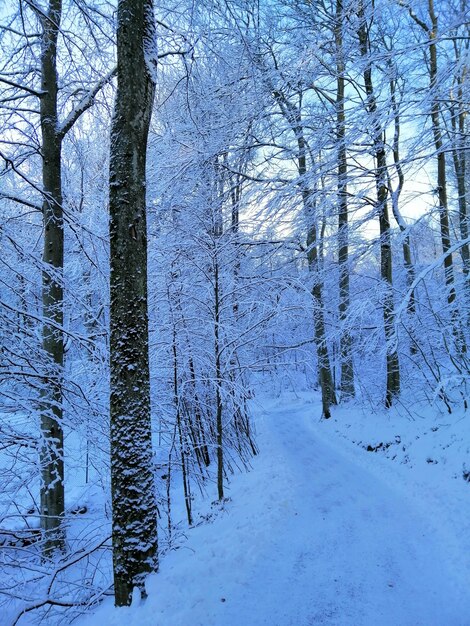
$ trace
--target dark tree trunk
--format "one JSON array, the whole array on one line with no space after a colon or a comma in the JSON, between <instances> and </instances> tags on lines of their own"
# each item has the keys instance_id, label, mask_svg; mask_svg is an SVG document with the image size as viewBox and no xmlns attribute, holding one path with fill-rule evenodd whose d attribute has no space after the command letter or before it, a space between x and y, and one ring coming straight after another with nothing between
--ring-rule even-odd
<instances>
[{"instance_id":1,"label":"dark tree trunk","mask_svg":"<svg viewBox=\"0 0 470 626\"><path fill-rule=\"evenodd\" d=\"M216 391L216 422L217 444L217 479L218 497L219 501L223 501L224 497L224 487L223 483L224 471L223 444L223 407L222 384L221 358L220 355L220 294L218 258L216 251L214 262L214 345L215 359Z\"/></svg>"},{"instance_id":2,"label":"dark tree trunk","mask_svg":"<svg viewBox=\"0 0 470 626\"><path fill-rule=\"evenodd\" d=\"M41 85L40 112L42 139L42 165L44 198L43 207L44 241L42 283L43 325L43 347L47 361L47 372L42 394L41 425L42 443L40 450L41 478L40 500L41 514L41 527L44 533L44 547L46 555L55 549L65 550L65 534L61 524L64 513L64 470L63 445L64 441L62 424L63 412L63 374L64 352L63 319L63 285L64 233L61 176L61 151L62 139L59 133L57 105L58 84L57 69L57 46L62 8L61 0L50 0L48 13L41 18L43 28L41 62Z\"/></svg>"},{"instance_id":3,"label":"dark tree trunk","mask_svg":"<svg viewBox=\"0 0 470 626\"><path fill-rule=\"evenodd\" d=\"M110 287L110 362L111 384L110 407L111 447L112 531L115 602L118 607L130 604L133 587L138 586L145 595L145 578L148 573L157 569L157 514L152 466L151 421L148 346L146 202L146 148L155 89L152 58L155 33L152 0L119 0L117 19L117 90L111 134L110 173L110 252L111 264Z\"/></svg>"},{"instance_id":4,"label":"dark tree trunk","mask_svg":"<svg viewBox=\"0 0 470 626\"><path fill-rule=\"evenodd\" d=\"M300 107L291 103L280 90L272 88L273 95L282 113L289 125L296 139L297 147L297 165L299 174L298 185L301 194L303 207L307 226L307 253L308 267L313 277L314 283L312 290L312 294L314 302L314 329L318 366L318 374L322 397L322 411L325 418L331 417L330 407L337 404L326 338L323 301L323 288L318 251L319 243L317 235L315 203L314 195L307 180L307 142L305 138Z\"/></svg>"},{"instance_id":5,"label":"dark tree trunk","mask_svg":"<svg viewBox=\"0 0 470 626\"><path fill-rule=\"evenodd\" d=\"M401 130L400 117L396 95L396 83L395 79L390 79L390 91L392 108L394 119L394 126L393 149L394 166L398 177L398 184L396 189L391 193L392 207L392 211L396 221L402 233L406 233L407 226L402 217L399 207L399 201L404 185L405 180L400 158L400 138ZM407 233L404 238L402 246L403 254L403 260L407 278L407 286L410 288L415 278L415 269L412 261L410 236ZM408 311L411 315L415 313L415 299L414 292L412 292L409 299L408 306ZM389 186L391 190L391 181L389 180Z\"/></svg>"},{"instance_id":6,"label":"dark tree trunk","mask_svg":"<svg viewBox=\"0 0 470 626\"><path fill-rule=\"evenodd\" d=\"M438 29L438 18L434 8L434 0L428 0L428 13L431 24L430 26L423 21L416 15L411 7L408 9L411 17L426 34L429 46L429 74L431 97L431 110L430 115L434 142L437 158L437 193L438 199L441 242L444 258L444 265L445 281L447 289L447 301L451 309L452 323L452 329L459 352L466 352L465 340L458 317L458 310L455 302L456 296L453 256L449 251L451 247L450 228L448 205L446 166L446 154L444 149L440 119L441 111L440 100L438 90L439 85L437 45Z\"/></svg>"},{"instance_id":7,"label":"dark tree trunk","mask_svg":"<svg viewBox=\"0 0 470 626\"><path fill-rule=\"evenodd\" d=\"M189 526L193 524L192 515L192 507L190 483L186 462L186 444L183 429L179 395L178 374L178 362L177 339L176 325L174 320L173 325L173 340L172 344L173 358L173 376L174 398L176 417L176 423L178 430L180 453L184 497L187 516Z\"/></svg>"},{"instance_id":8,"label":"dark tree trunk","mask_svg":"<svg viewBox=\"0 0 470 626\"><path fill-rule=\"evenodd\" d=\"M400 374L399 361L394 330L394 314L392 256L390 226L388 203L387 166L385 148L385 138L380 126L377 115L377 104L373 84L371 64L369 58L370 51L369 47L368 28L366 21L363 5L361 1L359 8L358 15L360 21L358 33L361 54L366 63L363 73L364 82L367 98L367 110L372 121L373 135L373 147L376 167L374 172L377 198L377 210L379 219L380 241L380 264L381 276L385 289L382 308L386 346L386 391L385 404L387 408L391 407L394 399L400 393Z\"/></svg>"},{"instance_id":9,"label":"dark tree trunk","mask_svg":"<svg viewBox=\"0 0 470 626\"><path fill-rule=\"evenodd\" d=\"M456 103L454 98L451 105L451 124L453 136L453 146L452 153L454 169L457 183L459 214L459 227L461 240L466 241L469 236L468 197L467 167L470 161L467 156L469 146L468 136L466 132L466 118L467 114L464 87L468 70L467 66L461 64L461 52L456 41L454 41L455 58L457 67L457 75L455 79L456 87ZM460 249L464 282L464 288L467 310L466 323L467 329L470 325L470 247L467 241ZM467 41L464 53L469 53L470 45Z\"/></svg>"},{"instance_id":10,"label":"dark tree trunk","mask_svg":"<svg viewBox=\"0 0 470 626\"><path fill-rule=\"evenodd\" d=\"M352 351L352 339L348 326L348 317L350 302L350 282L348 262L349 255L348 234L347 166L347 160L345 136L345 67L343 45L343 0L337 0L336 5L335 37L336 53L337 86L336 105L336 133L338 145L338 250L339 278L339 318L341 327L340 344L341 377L340 386L342 396L345 400L354 396L354 375Z\"/></svg>"},{"instance_id":11,"label":"dark tree trunk","mask_svg":"<svg viewBox=\"0 0 470 626\"><path fill-rule=\"evenodd\" d=\"M446 160L443 148L442 134L440 122L440 111L439 98L437 93L438 81L437 47L436 41L438 26L437 17L434 12L433 1L429 0L429 12L432 24L432 28L428 31L429 41L429 55L430 87L432 96L431 113L432 126L434 141L437 157L437 188L439 203L439 212L442 248L445 255L444 263L446 284L448 288L448 303L452 305L456 296L454 284L453 261L453 254L446 254L451 247L448 208L446 166Z\"/></svg>"},{"instance_id":12,"label":"dark tree trunk","mask_svg":"<svg viewBox=\"0 0 470 626\"><path fill-rule=\"evenodd\" d=\"M314 303L314 328L320 384L322 397L322 407L323 417L327 419L331 417L330 407L337 404L326 337L323 302L323 287L319 261L317 229L315 222L315 204L312 191L306 181L307 168L306 163L306 146L301 128L297 127L296 132L299 150L298 157L298 164L300 179L300 185L304 209L307 221L307 252L308 266L314 281L312 292Z\"/></svg>"}]
</instances>

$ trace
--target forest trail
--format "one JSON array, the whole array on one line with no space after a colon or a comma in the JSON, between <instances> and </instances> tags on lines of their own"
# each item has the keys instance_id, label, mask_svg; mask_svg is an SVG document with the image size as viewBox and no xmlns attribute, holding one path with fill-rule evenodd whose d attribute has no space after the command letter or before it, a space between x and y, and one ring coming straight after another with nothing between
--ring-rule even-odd
<instances>
[{"instance_id":1,"label":"forest trail","mask_svg":"<svg viewBox=\"0 0 470 626\"><path fill-rule=\"evenodd\" d=\"M106 614L106 623L147 626L302 626L322 624L342 626L468 626L470 622L469 594L463 595L464 581L459 581L445 539L432 525L433 511L425 511L393 487L315 434L318 424L317 406L310 405L311 413L286 407L271 409L258 420L258 437L262 454L253 462L253 472L234 477L230 494L232 501L213 523L204 524L190 531L186 545L164 558L160 573L149 580L150 596L145 604Z\"/></svg>"}]
</instances>

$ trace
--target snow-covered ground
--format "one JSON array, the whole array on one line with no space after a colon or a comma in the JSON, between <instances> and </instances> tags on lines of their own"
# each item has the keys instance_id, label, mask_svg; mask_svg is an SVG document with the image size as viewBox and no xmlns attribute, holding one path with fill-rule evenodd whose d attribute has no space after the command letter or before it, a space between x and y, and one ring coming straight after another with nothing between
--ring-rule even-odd
<instances>
[{"instance_id":1,"label":"snow-covered ground","mask_svg":"<svg viewBox=\"0 0 470 626\"><path fill-rule=\"evenodd\" d=\"M429 447L412 446L424 423L393 412L376 415L350 407L338 409L332 421L319 420L320 406L313 395L283 396L276 401L259 398L255 413L261 455L254 459L251 472L233 477L226 494L231 498L209 521L187 531L187 542L163 558L159 573L148 578L149 597L144 604L137 598L129 609L113 609L111 598L79 623L84 626L301 626L321 624L344 626L470 626L470 487L457 472L470 439L462 440L462 426L452 430L452 420L459 424L458 417L449 416L440 433L453 433L454 446L434 436L441 430L430 430ZM431 423L426 419L426 433Z\"/></svg>"}]
</instances>

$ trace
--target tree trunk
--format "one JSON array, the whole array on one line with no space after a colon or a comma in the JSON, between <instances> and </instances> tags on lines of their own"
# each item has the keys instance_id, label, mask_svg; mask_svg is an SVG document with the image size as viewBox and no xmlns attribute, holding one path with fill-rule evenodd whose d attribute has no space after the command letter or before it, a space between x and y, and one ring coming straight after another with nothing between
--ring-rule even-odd
<instances>
[{"instance_id":1,"label":"tree trunk","mask_svg":"<svg viewBox=\"0 0 470 626\"><path fill-rule=\"evenodd\" d=\"M452 156L457 185L459 212L459 228L462 241L467 241L469 234L468 197L467 167L469 162L466 152L469 148L468 136L466 132L466 119L467 115L464 88L467 79L468 68L466 64L461 65L461 54L457 42L454 41L455 58L457 69L457 74L455 79L456 87L456 101L452 97L451 110L451 123L453 138ZM470 244L464 243L460 250L461 254L465 296L467 308L466 326L469 327L470 317ZM467 42L465 51L468 55L470 46Z\"/></svg>"},{"instance_id":2,"label":"tree trunk","mask_svg":"<svg viewBox=\"0 0 470 626\"><path fill-rule=\"evenodd\" d=\"M300 179L300 185L304 209L307 221L307 257L309 270L313 277L314 283L312 289L312 293L314 301L314 327L320 384L322 397L322 408L323 416L326 420L331 417L330 407L337 404L326 338L323 303L323 288L319 263L317 229L315 223L315 208L312 191L305 180L307 172L306 159L306 146L302 131L298 126L296 130L299 150L298 157L298 164Z\"/></svg>"},{"instance_id":3,"label":"tree trunk","mask_svg":"<svg viewBox=\"0 0 470 626\"><path fill-rule=\"evenodd\" d=\"M373 147L376 166L374 173L377 198L377 210L379 219L380 239L380 265L381 277L385 287L385 293L382 308L386 346L386 389L385 406L388 408L392 406L393 400L400 393L400 375L399 362L394 329L394 314L392 256L390 226L388 203L387 166L385 148L385 138L380 126L377 116L377 104L373 85L372 70L369 58L369 49L368 28L366 22L363 4L362 1L359 6L358 16L360 21L358 35L361 55L367 62L363 71L364 82L367 98L367 109L373 124Z\"/></svg>"},{"instance_id":4,"label":"tree trunk","mask_svg":"<svg viewBox=\"0 0 470 626\"><path fill-rule=\"evenodd\" d=\"M290 102L282 92L276 89L272 88L273 95L283 115L289 124L297 143L297 164L299 175L298 186L301 194L304 212L307 223L307 255L308 267L313 276L314 284L312 291L314 302L314 329L318 366L319 380L322 397L322 411L325 418L331 417L330 406L337 404L326 339L323 302L323 291L320 273L317 230L315 222L315 203L312 190L307 181L307 143L303 130L301 109Z\"/></svg>"},{"instance_id":5,"label":"tree trunk","mask_svg":"<svg viewBox=\"0 0 470 626\"><path fill-rule=\"evenodd\" d=\"M349 255L348 234L347 166L347 159L345 137L345 66L343 48L343 0L337 0L336 5L335 37L336 53L337 88L336 103L336 133L338 145L338 250L339 280L339 317L341 329L340 342L340 351L341 373L340 386L342 398L347 399L354 396L354 374L352 352L352 339L348 326L348 317L350 302L350 282L348 260Z\"/></svg>"},{"instance_id":6,"label":"tree trunk","mask_svg":"<svg viewBox=\"0 0 470 626\"><path fill-rule=\"evenodd\" d=\"M446 164L446 158L443 144L440 117L441 111L438 90L438 59L437 54L438 18L434 9L434 0L428 0L428 13L431 23L430 27L416 15L411 7L408 8L410 16L427 35L429 44L429 74L431 97L431 119L433 136L437 159L437 193L438 197L441 244L444 255L444 264L445 282L447 289L447 301L451 309L452 321L452 330L460 352L466 352L465 342L458 318L458 311L455 303L456 297L453 261L453 255L449 251L451 247L447 189Z\"/></svg>"},{"instance_id":7,"label":"tree trunk","mask_svg":"<svg viewBox=\"0 0 470 626\"><path fill-rule=\"evenodd\" d=\"M61 0L50 0L48 14L42 17L43 32L41 62L41 85L40 112L42 139L43 209L44 239L42 283L43 325L43 347L47 361L47 371L45 383L42 391L41 428L42 441L40 450L41 478L40 500L41 526L44 533L44 549L46 555L55 549L65 550L65 534L61 524L64 513L64 440L62 424L63 414L63 374L64 352L63 319L63 285L64 233L61 176L61 151L62 139L58 131L57 95L58 91L57 62L57 45L62 9Z\"/></svg>"},{"instance_id":8,"label":"tree trunk","mask_svg":"<svg viewBox=\"0 0 470 626\"><path fill-rule=\"evenodd\" d=\"M186 462L185 454L186 450L185 439L183 432L179 393L178 376L178 363L177 340L176 323L173 319L173 339L172 343L173 359L173 376L174 398L176 417L176 423L178 430L183 486L184 497L187 516L189 526L193 524L192 515L192 506L190 485Z\"/></svg>"},{"instance_id":9,"label":"tree trunk","mask_svg":"<svg viewBox=\"0 0 470 626\"><path fill-rule=\"evenodd\" d=\"M440 123L440 112L439 99L436 93L437 85L437 49L435 41L437 34L437 18L432 10L431 15L433 25L433 29L429 32L430 44L430 85L432 97L431 114L433 135L437 158L437 188L439 204L439 213L441 236L442 250L446 255L444 259L445 279L446 285L448 290L447 295L448 304L452 305L456 297L454 281L453 258L453 254L446 254L451 246L448 207L446 167L446 162L445 153L443 147L442 135ZM432 5L432 1L430 0L430 12Z\"/></svg>"},{"instance_id":10,"label":"tree trunk","mask_svg":"<svg viewBox=\"0 0 470 626\"><path fill-rule=\"evenodd\" d=\"M220 318L219 267L218 265L219 261L216 250L214 261L214 342L216 385L216 422L217 444L217 478L218 500L223 502L224 496L224 487L223 482L224 470L223 447L223 414L222 377L220 353Z\"/></svg>"},{"instance_id":11,"label":"tree trunk","mask_svg":"<svg viewBox=\"0 0 470 626\"><path fill-rule=\"evenodd\" d=\"M110 253L111 263L110 286L110 366L111 382L110 405L111 451L112 533L115 601L117 606L130 605L133 587L137 586L145 596L145 578L148 573L157 569L157 513L152 466L152 454L148 340L147 283L146 183L146 148L155 88L153 75L155 32L152 0L119 0L117 16L117 91L111 133L110 172Z\"/></svg>"},{"instance_id":12,"label":"tree trunk","mask_svg":"<svg viewBox=\"0 0 470 626\"><path fill-rule=\"evenodd\" d=\"M392 191L391 179L389 177L389 186L391 194L392 207L392 211L401 233L406 233L407 226L402 217L399 207L399 201L404 185L405 180L400 158L400 139L401 129L400 116L398 106L396 99L396 80L392 78L390 81L390 90L391 102L394 120L393 155L394 161L394 165L398 178L398 184L395 190ZM407 282L408 289L410 288L415 278L415 269L412 261L410 235L406 234L403 240L402 248L403 254L403 261L406 272ZM414 292L412 290L408 303L408 312L413 315L416 309Z\"/></svg>"}]
</instances>

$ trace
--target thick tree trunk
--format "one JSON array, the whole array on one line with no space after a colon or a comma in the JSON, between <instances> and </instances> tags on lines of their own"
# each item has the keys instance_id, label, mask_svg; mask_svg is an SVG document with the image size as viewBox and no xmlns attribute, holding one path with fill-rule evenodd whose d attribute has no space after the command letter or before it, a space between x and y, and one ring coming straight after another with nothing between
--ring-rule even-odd
<instances>
[{"instance_id":1,"label":"thick tree trunk","mask_svg":"<svg viewBox=\"0 0 470 626\"><path fill-rule=\"evenodd\" d=\"M65 534L61 524L64 513L64 469L63 446L64 441L62 424L63 412L63 373L64 351L63 322L63 283L64 233L61 176L61 137L58 130L57 95L58 91L57 62L57 41L59 32L62 7L61 0L50 0L48 14L42 17L43 31L41 63L41 85L40 112L42 139L42 165L44 200L43 207L44 241L42 283L43 324L43 347L47 361L47 374L42 393L41 426L42 441L40 450L41 478L40 500L41 526L44 533L44 547L46 555L55 549L65 550Z\"/></svg>"},{"instance_id":2,"label":"thick tree trunk","mask_svg":"<svg viewBox=\"0 0 470 626\"><path fill-rule=\"evenodd\" d=\"M146 148L154 95L152 48L155 38L152 0L118 0L117 53L118 57L117 90L111 134L110 173L110 252L111 264L110 287L110 360L111 388L110 403L111 447L112 531L115 602L118 607L130 604L133 587L138 586L145 595L145 575L157 569L157 514L152 467L152 456L148 340L147 285L146 182Z\"/></svg>"},{"instance_id":3,"label":"thick tree trunk","mask_svg":"<svg viewBox=\"0 0 470 626\"><path fill-rule=\"evenodd\" d=\"M345 67L343 47L343 0L337 0L336 5L335 37L336 55L337 88L336 103L336 133L338 145L338 252L339 276L339 318L341 327L340 344L341 377L340 386L342 398L347 399L354 396L354 375L352 351L352 338L348 326L348 317L350 302L350 282L348 261L349 255L347 180L347 160L345 136Z\"/></svg>"}]
</instances>

